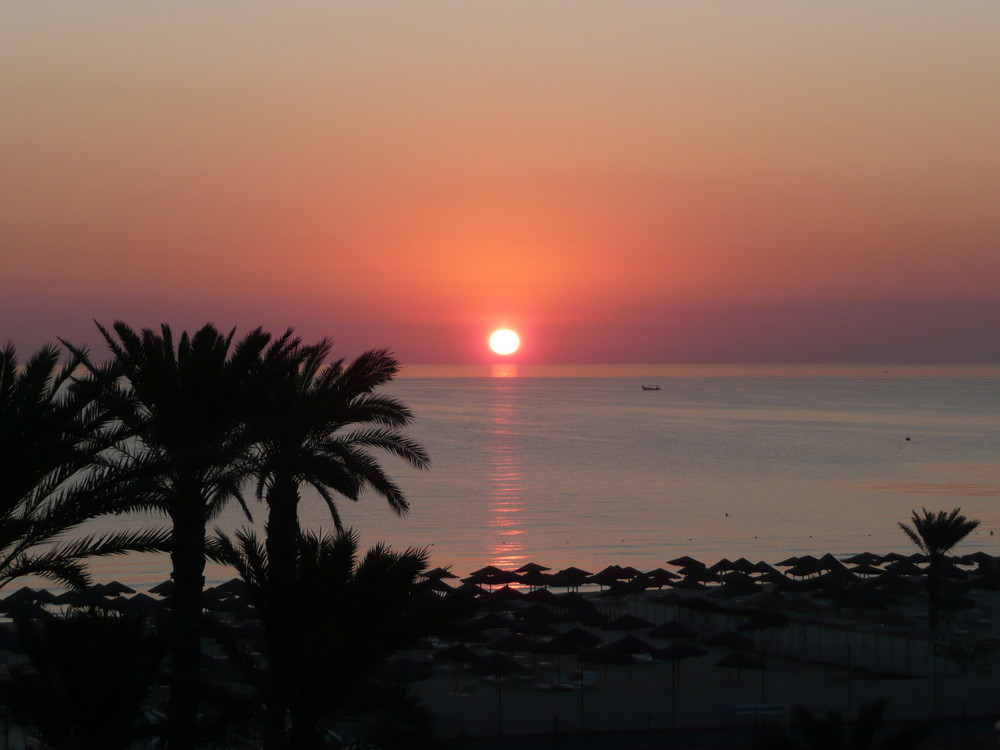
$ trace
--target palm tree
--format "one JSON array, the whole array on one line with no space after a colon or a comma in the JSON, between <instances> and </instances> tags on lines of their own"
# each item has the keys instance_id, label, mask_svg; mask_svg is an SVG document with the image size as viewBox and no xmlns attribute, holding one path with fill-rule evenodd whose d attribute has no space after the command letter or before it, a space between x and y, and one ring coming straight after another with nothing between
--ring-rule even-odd
<instances>
[{"instance_id":1,"label":"palm tree","mask_svg":"<svg viewBox=\"0 0 1000 750\"><path fill-rule=\"evenodd\" d=\"M76 588L86 587L90 580L83 563L86 557L166 549L168 538L160 532L140 530L100 535L86 534L66 543L59 541L96 517L129 510L131 501L110 469L98 465L112 433L108 428L106 415L84 390L75 386L72 376L83 360L77 354L60 366L58 348L45 345L20 367L14 346L9 343L0 351L0 588L21 576L36 575Z\"/></svg>"},{"instance_id":2,"label":"palm tree","mask_svg":"<svg viewBox=\"0 0 1000 750\"><path fill-rule=\"evenodd\" d=\"M883 715L888 703L885 699L860 707L857 718L849 737L842 716L837 711L830 711L825 718L816 717L806 708L800 706L793 709L794 725L802 737L800 741L784 735L765 735L754 738L752 746L755 750L917 750L932 732L930 725L910 725L880 738L877 733L882 724Z\"/></svg>"},{"instance_id":3,"label":"palm tree","mask_svg":"<svg viewBox=\"0 0 1000 750\"><path fill-rule=\"evenodd\" d=\"M209 323L190 336L185 331L176 343L169 325L162 325L159 333L145 328L140 334L119 320L110 330L97 326L113 357L107 365L99 368L86 359L93 380L100 384L99 401L131 439L120 440L114 468L129 478L130 486L147 508L165 513L171 522L173 590L169 615L170 657L170 687L167 736L170 750L188 750L196 741L199 700L200 629L207 524L231 498L244 505L239 489L247 474L246 418L256 396L261 357L272 337L258 328L233 345L234 331L225 336Z\"/></svg>"},{"instance_id":4,"label":"palm tree","mask_svg":"<svg viewBox=\"0 0 1000 750\"><path fill-rule=\"evenodd\" d=\"M213 556L232 565L248 586L251 600L261 619L269 664L277 633L283 639L290 626L294 638L280 642L289 647L290 660L283 704L287 711L287 746L293 750L309 750L322 746L323 733L344 717L376 713L381 719L373 723L383 732L406 726L404 747L431 747L429 719L418 705L394 688L375 681L374 673L390 654L440 627L447 618L447 603L430 593L433 603L441 602L441 608L427 605L426 591L417 579L428 563L426 550L408 549L400 554L383 545L374 546L359 562L357 536L350 530L327 536L304 532L297 539L291 596L276 598L266 544L259 541L253 531L238 531L235 543L218 531L211 544ZM286 610L290 599L295 609Z\"/></svg>"},{"instance_id":5,"label":"palm tree","mask_svg":"<svg viewBox=\"0 0 1000 750\"><path fill-rule=\"evenodd\" d=\"M950 551L980 524L978 520L971 520L961 515L961 508L955 508L950 513L943 511L932 513L923 508L921 515L914 510L911 517L912 527L902 523L898 525L916 546L928 557L927 576L928 604L928 621L930 629L935 632L939 630L939 612L940 606L941 572Z\"/></svg>"},{"instance_id":6,"label":"palm tree","mask_svg":"<svg viewBox=\"0 0 1000 750\"><path fill-rule=\"evenodd\" d=\"M142 617L104 614L87 611L64 617L45 616L37 620L17 619L17 631L28 658L27 663L15 665L0 683L0 700L9 712L11 718L45 747L54 750L86 750L90 748L126 750L152 732L146 717L146 699L157 678L162 649L159 638Z\"/></svg>"},{"instance_id":7,"label":"palm tree","mask_svg":"<svg viewBox=\"0 0 1000 750\"><path fill-rule=\"evenodd\" d=\"M326 503L337 530L343 529L335 499L338 494L356 502L366 489L384 497L394 512L403 514L409 509L402 490L389 478L371 451L382 451L423 469L429 464L424 449L399 431L413 419L410 410L392 397L376 392L398 372L398 363L385 350L367 351L346 367L342 359L326 365L332 344L327 338L312 346L304 346L288 332L269 347L262 370L267 388L250 419L250 436L255 444L254 461L258 495L268 506L266 546L269 567L270 598L282 612L292 612L296 604L291 600L300 535L298 512L302 485L313 487ZM285 707L283 697L289 693L289 662L295 628L290 616L275 621L272 634L270 693L267 702L270 718L264 746L271 750L284 748Z\"/></svg>"}]
</instances>

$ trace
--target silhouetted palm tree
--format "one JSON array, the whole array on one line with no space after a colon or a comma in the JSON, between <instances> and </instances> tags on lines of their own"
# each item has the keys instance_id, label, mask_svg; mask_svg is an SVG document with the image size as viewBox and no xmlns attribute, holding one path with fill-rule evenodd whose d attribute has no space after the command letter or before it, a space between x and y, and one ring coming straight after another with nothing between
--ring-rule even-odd
<instances>
[{"instance_id":1,"label":"silhouetted palm tree","mask_svg":"<svg viewBox=\"0 0 1000 750\"><path fill-rule=\"evenodd\" d=\"M950 513L943 511L935 513L922 509L921 515L914 510L911 517L912 527L902 523L898 524L910 539L928 558L927 575L928 605L928 620L930 629L936 632L939 628L940 594L941 584L941 569L946 562L948 553L980 524L978 520L970 520L961 514L961 508L955 508Z\"/></svg>"},{"instance_id":2,"label":"silhouetted palm tree","mask_svg":"<svg viewBox=\"0 0 1000 750\"><path fill-rule=\"evenodd\" d=\"M291 631L294 637L282 645L291 646L289 670L283 689L288 691L283 702L287 709L286 745L293 750L308 750L323 746L323 733L346 715L356 716L385 707L391 709L377 726L388 734L395 727L406 726L406 747L431 747L428 718L419 706L394 689L373 681L373 674L390 654L440 626L441 611L427 605L418 576L426 567L427 558L425 550L409 549L399 554L379 544L358 561L358 537L350 531L320 536L304 531L297 541L291 597L275 598L266 546L251 530L236 533L237 545L219 532L212 542L213 556L232 565L248 585L251 599L263 625L269 662L276 634Z\"/></svg>"},{"instance_id":3,"label":"silhouetted palm tree","mask_svg":"<svg viewBox=\"0 0 1000 750\"><path fill-rule=\"evenodd\" d=\"M365 352L346 367L342 359L326 365L332 343L326 339L313 346L304 346L288 332L269 347L262 370L267 387L250 418L250 438L255 444L254 460L258 495L268 506L266 546L269 568L270 599L280 611L291 611L295 605L291 599L300 532L298 513L302 485L310 486L324 499L338 531L342 526L336 503L337 495L355 501L365 489L383 497L395 512L402 514L409 508L402 491L385 473L374 452L395 456L418 468L427 467L428 459L422 447L399 431L413 419L409 409L392 397L376 392L398 372L398 363L384 350ZM270 730L265 733L265 748L278 750L285 745L281 738L286 711L281 696L288 694L291 642L296 636L291 618L280 618L273 624L270 679L273 687L267 704L271 715Z\"/></svg>"},{"instance_id":4,"label":"silhouetted palm tree","mask_svg":"<svg viewBox=\"0 0 1000 750\"><path fill-rule=\"evenodd\" d=\"M99 614L88 610L65 617L45 616L37 620L18 619L17 628L28 661L14 666L0 684L0 700L7 709L11 718L44 747L54 750L125 750L153 732L145 712L147 695L156 681L162 648L158 636L148 628L142 617Z\"/></svg>"},{"instance_id":5,"label":"silhouetted palm tree","mask_svg":"<svg viewBox=\"0 0 1000 750\"><path fill-rule=\"evenodd\" d=\"M170 692L168 712L168 742L171 750L188 750L196 740L199 696L200 630L207 522L232 498L243 504L239 488L248 475L246 417L258 393L261 356L272 337L258 328L233 345L234 331L225 336L209 323L190 336L185 331L176 343L169 325L162 325L159 333L149 328L138 333L124 323L115 322L112 331L97 325L114 359L102 368L88 362L93 379L102 384L99 400L132 439L118 442L119 454L114 466L130 479L133 490L148 508L164 512L171 520L173 589L169 614L170 656Z\"/></svg>"},{"instance_id":6,"label":"silhouetted palm tree","mask_svg":"<svg viewBox=\"0 0 1000 750\"><path fill-rule=\"evenodd\" d=\"M917 750L932 732L929 725L912 725L880 737L876 734L881 727L884 712L888 704L884 699L860 707L857 718L850 732L839 712L830 711L825 718L816 717L805 707L796 707L793 711L793 724L797 733L801 735L801 741L784 735L767 735L755 737L752 744L754 750Z\"/></svg>"},{"instance_id":7,"label":"silhouetted palm tree","mask_svg":"<svg viewBox=\"0 0 1000 750\"><path fill-rule=\"evenodd\" d=\"M71 377L81 362L80 356L73 356L60 366L58 348L46 345L20 367L14 346L8 343L0 352L0 587L24 575L38 575L80 589L90 582L82 561L91 556L166 549L167 535L153 531L131 531L101 535L85 535L73 541L60 543L59 539L93 518L130 509L132 498L122 493L114 472L97 464L111 437L103 410L81 389L76 388Z\"/></svg>"}]
</instances>

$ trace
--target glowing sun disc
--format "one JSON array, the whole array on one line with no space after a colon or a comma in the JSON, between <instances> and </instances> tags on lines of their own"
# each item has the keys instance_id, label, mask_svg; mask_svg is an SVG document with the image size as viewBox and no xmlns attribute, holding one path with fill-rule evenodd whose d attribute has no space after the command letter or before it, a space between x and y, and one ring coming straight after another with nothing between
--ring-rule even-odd
<instances>
[{"instance_id":1,"label":"glowing sun disc","mask_svg":"<svg viewBox=\"0 0 1000 750\"><path fill-rule=\"evenodd\" d=\"M506 355L514 353L519 348L520 342L520 338L514 331L507 329L501 329L492 333L489 340L489 347L496 353L502 355Z\"/></svg>"}]
</instances>

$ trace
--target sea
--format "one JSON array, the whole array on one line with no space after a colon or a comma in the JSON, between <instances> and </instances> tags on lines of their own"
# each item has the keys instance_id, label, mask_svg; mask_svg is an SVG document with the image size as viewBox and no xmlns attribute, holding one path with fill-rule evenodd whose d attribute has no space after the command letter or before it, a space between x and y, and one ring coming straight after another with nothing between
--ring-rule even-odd
<instances>
[{"instance_id":1,"label":"sea","mask_svg":"<svg viewBox=\"0 0 1000 750\"><path fill-rule=\"evenodd\" d=\"M487 564L514 570L529 561L558 570L572 565L594 572L614 563L650 570L686 554L709 563L741 557L774 563L795 555L912 552L916 550L900 528L914 511L954 509L982 523L956 551L1000 554L1000 366L736 366L655 365L545 366L497 364L477 366L408 366L385 390L413 410L414 420L406 432L424 446L432 459L429 470L419 471L390 456L381 461L411 503L408 515L398 517L375 493L337 503L344 523L357 531L364 549L383 541L396 549L425 548L431 567L443 566L462 577ZM170 562L161 554L96 559L91 567L95 580L119 580L139 588L167 579ZM299 512L303 527L331 532L330 513L317 494L306 492ZM224 534L251 524L233 507L213 522ZM205 574L210 584L233 577L232 571L210 564ZM98 528L108 530L157 519L114 518ZM258 530L263 508L250 504Z\"/></svg>"}]
</instances>

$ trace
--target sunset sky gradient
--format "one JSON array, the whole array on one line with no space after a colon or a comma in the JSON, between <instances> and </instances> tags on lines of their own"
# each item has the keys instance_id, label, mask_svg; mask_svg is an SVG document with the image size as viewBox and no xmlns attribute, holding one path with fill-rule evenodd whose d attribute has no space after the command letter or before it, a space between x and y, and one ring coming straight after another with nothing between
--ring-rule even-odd
<instances>
[{"instance_id":1,"label":"sunset sky gradient","mask_svg":"<svg viewBox=\"0 0 1000 750\"><path fill-rule=\"evenodd\" d=\"M56 336L97 345L93 320L148 325L296 328L308 339L331 335L344 356L384 346L409 363L489 363L488 334L501 326L521 333L521 362L999 362L1000 335L1000 4L991 0L827 3L666 1L348 2L76 3L6 3L0 24L0 340L13 339L23 354Z\"/></svg>"}]
</instances>

